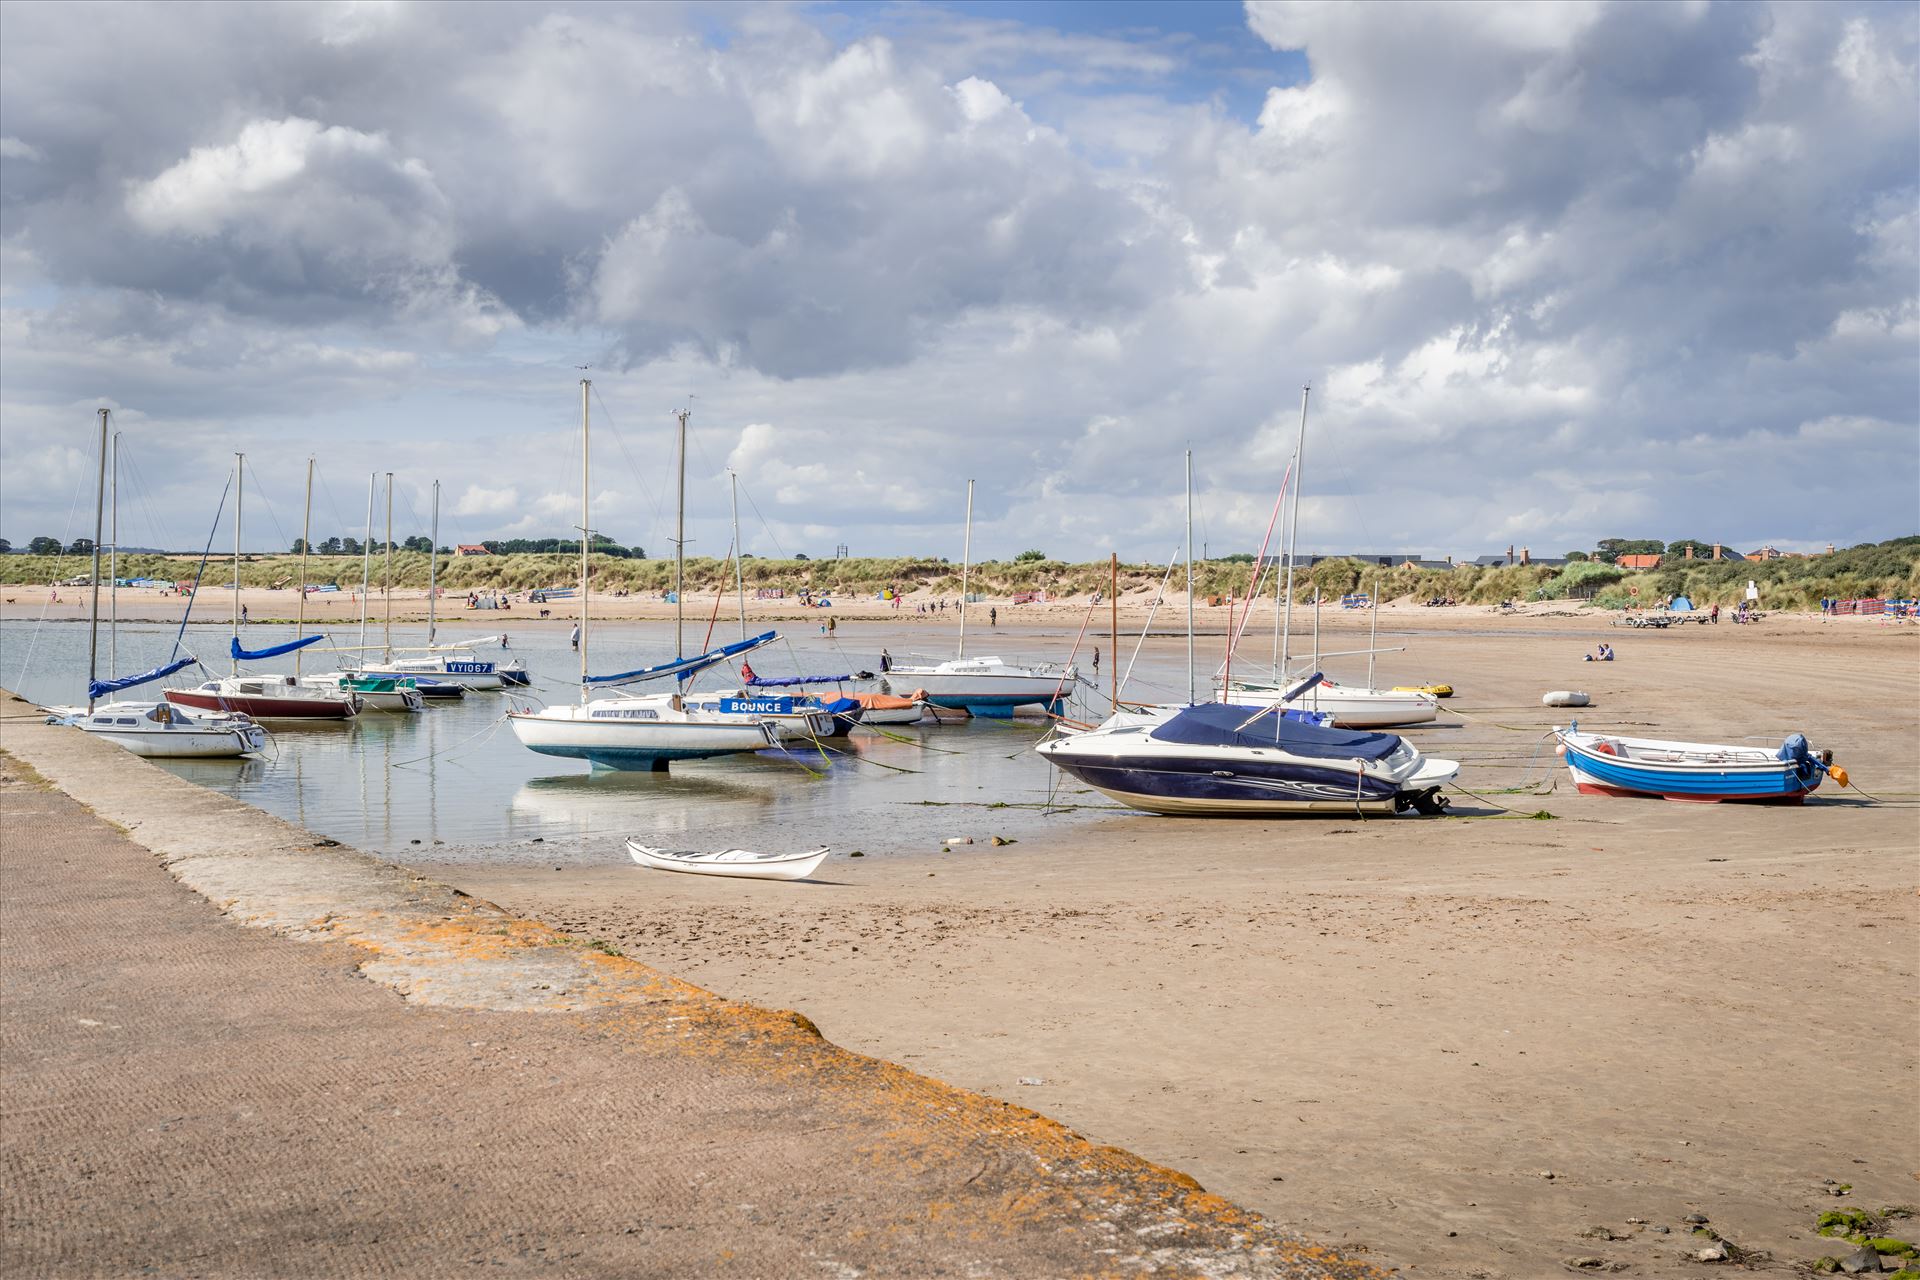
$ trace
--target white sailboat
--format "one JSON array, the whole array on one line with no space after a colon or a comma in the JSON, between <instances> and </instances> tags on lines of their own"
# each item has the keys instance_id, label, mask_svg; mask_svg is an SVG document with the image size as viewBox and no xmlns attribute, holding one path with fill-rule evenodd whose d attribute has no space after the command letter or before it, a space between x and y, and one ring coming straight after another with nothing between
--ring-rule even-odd
<instances>
[{"instance_id":1,"label":"white sailboat","mask_svg":"<svg viewBox=\"0 0 1920 1280\"><path fill-rule=\"evenodd\" d=\"M933 664L894 664L883 683L889 693L980 716L998 718L1010 717L1019 706L1037 705L1051 712L1063 701L1079 677L1075 666L1011 663L998 656L968 658L965 653L974 480L967 480L967 508L963 555L959 634L955 659Z\"/></svg>"},{"instance_id":2,"label":"white sailboat","mask_svg":"<svg viewBox=\"0 0 1920 1280\"><path fill-rule=\"evenodd\" d=\"M1329 714L1338 728L1380 728L1429 723L1438 717L1438 700L1430 694L1409 690L1383 690L1367 687L1334 684L1323 679L1312 682L1300 693L1301 677L1289 672L1290 638L1302 474L1310 387L1303 388L1299 433L1294 463L1292 505L1286 549L1285 600L1280 648L1272 681L1233 679L1230 671L1224 672L1216 700L1224 703L1258 707L1284 704L1288 709ZM1320 670L1317 653L1312 671ZM1316 590L1316 646L1318 597Z\"/></svg>"},{"instance_id":3,"label":"white sailboat","mask_svg":"<svg viewBox=\"0 0 1920 1280\"><path fill-rule=\"evenodd\" d=\"M324 637L304 635L306 560L303 543L299 614L295 641L250 652L240 645L241 602L240 572L245 456L236 452L236 499L233 591L234 607L230 655L233 663L229 677L214 678L192 689L166 689L163 695L177 708L241 713L256 719L344 721L358 714L361 705L355 694L336 688L313 688L298 680L299 651ZM290 653L295 655L296 675L246 675L241 672L240 661L272 658ZM309 459L307 476L307 505L310 513L313 462Z\"/></svg>"},{"instance_id":4,"label":"white sailboat","mask_svg":"<svg viewBox=\"0 0 1920 1280\"><path fill-rule=\"evenodd\" d=\"M365 708L404 713L424 710L424 700L413 677L389 673L336 670L299 678L301 683L314 688L342 690L357 697ZM368 503L368 538L363 550L363 579L361 601L361 645L364 652L366 623L366 588L371 549L370 535L373 500L373 477L370 476Z\"/></svg>"},{"instance_id":5,"label":"white sailboat","mask_svg":"<svg viewBox=\"0 0 1920 1280\"><path fill-rule=\"evenodd\" d=\"M236 758L263 750L267 742L264 728L245 716L219 712L192 714L167 702L132 700L101 703L98 696L157 680L194 662L191 657L171 662L146 673L125 678L98 679L98 657L101 501L104 495L109 409L100 409L102 488L97 498L89 637L89 698L85 707L47 708L50 723L67 724L147 758ZM109 631L110 668L117 655L117 607ZM117 432L115 438L115 551L117 560Z\"/></svg>"},{"instance_id":6,"label":"white sailboat","mask_svg":"<svg viewBox=\"0 0 1920 1280\"><path fill-rule=\"evenodd\" d=\"M589 638L590 500L589 404L591 381L581 379L582 448L582 500L579 643L581 692L579 705L509 711L508 720L521 744L540 754L584 760L596 768L666 772L669 762L756 751L777 745L776 730L758 717L720 718L688 706L682 696L617 696L590 701L593 680L588 671ZM680 416L683 495L686 414Z\"/></svg>"}]
</instances>

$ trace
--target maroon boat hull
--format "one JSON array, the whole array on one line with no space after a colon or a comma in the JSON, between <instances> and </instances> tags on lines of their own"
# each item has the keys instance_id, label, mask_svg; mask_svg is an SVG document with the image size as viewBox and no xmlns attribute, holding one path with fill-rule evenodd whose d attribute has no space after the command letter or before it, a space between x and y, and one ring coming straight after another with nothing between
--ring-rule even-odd
<instances>
[{"instance_id":1,"label":"maroon boat hull","mask_svg":"<svg viewBox=\"0 0 1920 1280\"><path fill-rule=\"evenodd\" d=\"M165 698L172 704L203 710L237 712L257 720L276 719L332 720L348 719L357 709L347 701L288 698L254 695L217 695L194 690L163 690Z\"/></svg>"}]
</instances>

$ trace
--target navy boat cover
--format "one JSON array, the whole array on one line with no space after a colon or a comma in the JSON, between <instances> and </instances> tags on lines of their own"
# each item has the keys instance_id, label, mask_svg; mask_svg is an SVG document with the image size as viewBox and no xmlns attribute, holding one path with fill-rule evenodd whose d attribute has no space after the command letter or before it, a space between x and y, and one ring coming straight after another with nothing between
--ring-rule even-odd
<instances>
[{"instance_id":1,"label":"navy boat cover","mask_svg":"<svg viewBox=\"0 0 1920 1280\"><path fill-rule=\"evenodd\" d=\"M242 647L237 637L232 638L230 642L230 656L234 661L266 659L286 654L320 642L325 638L324 634L317 634L286 643L258 650L247 650Z\"/></svg>"},{"instance_id":2,"label":"navy boat cover","mask_svg":"<svg viewBox=\"0 0 1920 1280\"><path fill-rule=\"evenodd\" d=\"M89 699L94 700L109 694L164 678L196 663L197 659L190 655L140 674L102 681L94 680L89 683Z\"/></svg>"},{"instance_id":3,"label":"navy boat cover","mask_svg":"<svg viewBox=\"0 0 1920 1280\"><path fill-rule=\"evenodd\" d=\"M1273 713L1264 714L1244 729L1238 728L1261 709L1227 704L1207 704L1189 707L1154 729L1150 736L1157 740L1188 745L1283 749L1297 755L1317 758L1378 760L1390 754L1402 741L1397 735L1333 729L1291 721Z\"/></svg>"}]
</instances>

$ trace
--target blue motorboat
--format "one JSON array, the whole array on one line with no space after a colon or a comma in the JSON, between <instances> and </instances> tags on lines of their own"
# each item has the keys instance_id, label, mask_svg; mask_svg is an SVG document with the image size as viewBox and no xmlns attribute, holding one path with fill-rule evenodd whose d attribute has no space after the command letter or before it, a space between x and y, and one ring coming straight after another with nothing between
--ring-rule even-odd
<instances>
[{"instance_id":1,"label":"blue motorboat","mask_svg":"<svg viewBox=\"0 0 1920 1280\"><path fill-rule=\"evenodd\" d=\"M1684 802L1709 803L1728 801L1800 803L1830 774L1839 785L1846 785L1846 771L1832 764L1832 751L1814 751L1803 734L1790 734L1778 748L1628 738L1580 730L1577 721L1564 730L1556 728L1557 750L1564 758L1580 793L1651 797Z\"/></svg>"}]
</instances>

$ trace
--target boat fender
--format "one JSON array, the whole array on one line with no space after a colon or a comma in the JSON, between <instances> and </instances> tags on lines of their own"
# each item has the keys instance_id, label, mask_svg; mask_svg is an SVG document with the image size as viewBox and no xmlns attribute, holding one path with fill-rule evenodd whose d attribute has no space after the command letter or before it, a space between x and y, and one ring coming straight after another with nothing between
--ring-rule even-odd
<instances>
[{"instance_id":1,"label":"boat fender","mask_svg":"<svg viewBox=\"0 0 1920 1280\"><path fill-rule=\"evenodd\" d=\"M1850 786L1847 771L1839 766L1828 766L1827 772L1837 785L1843 787Z\"/></svg>"},{"instance_id":2,"label":"boat fender","mask_svg":"<svg viewBox=\"0 0 1920 1280\"><path fill-rule=\"evenodd\" d=\"M1591 696L1585 692L1574 690L1559 690L1549 692L1542 696L1542 704L1549 707L1582 707L1591 705Z\"/></svg>"}]
</instances>

